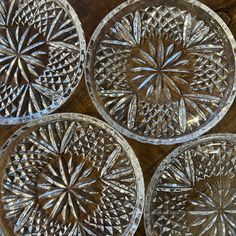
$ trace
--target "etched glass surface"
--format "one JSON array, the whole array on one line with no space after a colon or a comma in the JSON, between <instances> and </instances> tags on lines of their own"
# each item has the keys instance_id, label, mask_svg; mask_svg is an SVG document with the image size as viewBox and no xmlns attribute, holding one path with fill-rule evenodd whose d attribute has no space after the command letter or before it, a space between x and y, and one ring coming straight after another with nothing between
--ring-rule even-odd
<instances>
[{"instance_id":1,"label":"etched glass surface","mask_svg":"<svg viewBox=\"0 0 236 236\"><path fill-rule=\"evenodd\" d=\"M1 198L0 206L2 210L0 217L0 224L6 236L17 235L69 235L73 236L98 235L133 235L137 228L142 215L144 199L144 184L141 169L134 153L126 141L104 123L86 116L71 114L54 115L26 126L15 135L8 143L1 154L1 165L4 169L1 173Z\"/></svg>"},{"instance_id":2,"label":"etched glass surface","mask_svg":"<svg viewBox=\"0 0 236 236\"><path fill-rule=\"evenodd\" d=\"M145 223L147 235L191 235L195 236L236 235L236 171L235 167L236 155L236 135L221 135L213 135L204 137L197 141L179 148L166 158L157 170L150 184L147 195L147 200L145 208Z\"/></svg>"},{"instance_id":3,"label":"etched glass surface","mask_svg":"<svg viewBox=\"0 0 236 236\"><path fill-rule=\"evenodd\" d=\"M1 103L0 112L0 124L12 124L25 122L49 113L53 111L66 101L66 100L76 88L82 76L82 68L84 61L85 42L83 32L79 21L76 14L70 5L64 0L57 1L53 0L0 0L0 99Z\"/></svg>"},{"instance_id":4,"label":"etched glass surface","mask_svg":"<svg viewBox=\"0 0 236 236\"><path fill-rule=\"evenodd\" d=\"M114 125L121 133L137 140L156 144L160 143L165 144L182 142L194 138L209 129L223 117L233 100L234 96L233 87L235 75L235 61L234 54L235 42L227 27L219 17L205 6L198 2L189 0L179 1L150 0L146 1L136 1L122 4L110 14L106 18L99 26L91 39L88 51L87 74L87 83L90 94L97 108L106 120Z\"/></svg>"}]
</instances>

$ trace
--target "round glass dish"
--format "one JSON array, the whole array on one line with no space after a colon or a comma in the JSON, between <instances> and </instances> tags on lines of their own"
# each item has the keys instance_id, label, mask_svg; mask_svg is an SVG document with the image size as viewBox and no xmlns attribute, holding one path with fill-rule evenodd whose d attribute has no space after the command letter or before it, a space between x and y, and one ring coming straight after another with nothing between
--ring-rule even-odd
<instances>
[{"instance_id":1,"label":"round glass dish","mask_svg":"<svg viewBox=\"0 0 236 236\"><path fill-rule=\"evenodd\" d=\"M20 235L82 235L104 235L125 236L134 234L139 224L142 214L144 202L144 185L142 172L138 161L132 149L123 137L103 122L88 116L70 113L66 114L61 113L52 115L30 123L26 125L12 136L4 146L0 154L0 165L2 170L0 174L0 224L5 236Z\"/></svg>"},{"instance_id":2,"label":"round glass dish","mask_svg":"<svg viewBox=\"0 0 236 236\"><path fill-rule=\"evenodd\" d=\"M235 166L236 158L236 134L214 134L205 136L200 139L186 144L178 148L169 155L166 158L157 169L148 188L145 206L145 227L147 236L160 235L191 235L193 236L234 235L236 228L235 224L236 218L236 170Z\"/></svg>"},{"instance_id":3,"label":"round glass dish","mask_svg":"<svg viewBox=\"0 0 236 236\"><path fill-rule=\"evenodd\" d=\"M74 91L81 80L84 64L86 46L83 31L79 20L76 13L66 0L60 0L56 1L48 0L2 0L0 4L0 103L0 124L13 124L24 123L50 113L63 104Z\"/></svg>"},{"instance_id":4,"label":"round glass dish","mask_svg":"<svg viewBox=\"0 0 236 236\"><path fill-rule=\"evenodd\" d=\"M119 6L106 16L94 32L88 47L86 73L86 80L89 93L97 109L108 123L112 124L114 128L124 135L142 142L154 144L171 144L185 142L201 135L217 124L224 116L229 109L235 97L235 52L236 46L234 38L227 26L219 16L206 6L197 1L189 0L178 1L174 0L138 0L136 1L128 1Z\"/></svg>"}]
</instances>

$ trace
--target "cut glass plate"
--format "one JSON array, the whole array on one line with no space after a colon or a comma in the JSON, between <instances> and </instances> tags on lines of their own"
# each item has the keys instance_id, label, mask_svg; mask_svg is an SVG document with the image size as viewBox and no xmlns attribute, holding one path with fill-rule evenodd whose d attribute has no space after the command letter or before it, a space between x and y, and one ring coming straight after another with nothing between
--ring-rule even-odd
<instances>
[{"instance_id":1,"label":"cut glass plate","mask_svg":"<svg viewBox=\"0 0 236 236\"><path fill-rule=\"evenodd\" d=\"M106 235L125 236L134 234L141 219L144 201L144 185L142 173L139 163L133 151L127 142L115 131L106 124L94 118L83 115L73 114L55 114L28 124L14 134L4 146L0 154L0 164L1 168L0 177L0 224L5 236L20 235L46 235L55 236L59 235L84 236Z\"/></svg>"},{"instance_id":2,"label":"cut glass plate","mask_svg":"<svg viewBox=\"0 0 236 236\"><path fill-rule=\"evenodd\" d=\"M0 102L0 124L14 124L27 122L33 119L40 118L41 116L52 112L64 103L74 91L79 83L82 76L86 46L83 31L79 20L75 12L66 0L1 0L0 3Z\"/></svg>"},{"instance_id":3,"label":"cut glass plate","mask_svg":"<svg viewBox=\"0 0 236 236\"><path fill-rule=\"evenodd\" d=\"M184 142L200 136L219 122L224 116L230 107L235 97L235 41L229 29L220 17L206 6L197 1L189 0L178 1L174 0L138 0L134 1L128 1L119 6L104 19L97 28L92 37L88 48L86 73L87 87L95 105L105 120L111 124L122 134L142 142L156 144L170 144Z\"/></svg>"},{"instance_id":4,"label":"cut glass plate","mask_svg":"<svg viewBox=\"0 0 236 236\"><path fill-rule=\"evenodd\" d=\"M212 134L178 148L169 155L161 164L157 169L148 188L145 209L145 225L147 236L161 235L166 236L173 235L178 236L187 235L198 236L235 235L236 231L236 170L235 166L236 158L236 134Z\"/></svg>"}]
</instances>

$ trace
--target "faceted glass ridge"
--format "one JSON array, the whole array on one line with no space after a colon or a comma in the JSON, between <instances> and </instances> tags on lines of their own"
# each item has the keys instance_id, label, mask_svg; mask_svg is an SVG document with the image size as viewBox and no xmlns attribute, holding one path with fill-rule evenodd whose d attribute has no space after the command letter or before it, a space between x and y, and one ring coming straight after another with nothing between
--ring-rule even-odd
<instances>
[{"instance_id":1,"label":"faceted glass ridge","mask_svg":"<svg viewBox=\"0 0 236 236\"><path fill-rule=\"evenodd\" d=\"M144 200L144 185L141 168L133 151L126 141L106 124L96 119L84 115L68 114L56 114L30 123L17 132L4 147L0 159L3 170L0 175L1 179L0 187L1 191L0 198L0 207L2 211L0 215L0 226L6 236L15 234L20 235L97 235L134 235L142 215Z\"/></svg>"},{"instance_id":2,"label":"faceted glass ridge","mask_svg":"<svg viewBox=\"0 0 236 236\"><path fill-rule=\"evenodd\" d=\"M72 94L79 83L82 75L85 53L85 41L83 31L77 15L67 1L63 0L53 1L55 0L0 0L0 7L0 99L1 103L0 112L0 124L13 124L26 122L52 112L65 102L70 95Z\"/></svg>"},{"instance_id":3,"label":"faceted glass ridge","mask_svg":"<svg viewBox=\"0 0 236 236\"><path fill-rule=\"evenodd\" d=\"M178 148L165 159L158 168L155 173L148 188L145 209L145 226L147 235L191 235L195 236L232 235L236 235L236 171L235 167L236 155L236 135L230 134L213 134L202 138L198 140Z\"/></svg>"},{"instance_id":4,"label":"faceted glass ridge","mask_svg":"<svg viewBox=\"0 0 236 236\"><path fill-rule=\"evenodd\" d=\"M234 89L235 77L235 57L234 53L235 43L234 38L225 24L216 14L204 5L196 1L185 0L181 1L147 0L149 1L129 1L119 6L104 19L93 35L88 48L86 79L89 92L97 108L104 118L123 134L143 142L158 144L167 144L183 142L204 133L218 122L225 114L231 105L235 95Z\"/></svg>"}]
</instances>

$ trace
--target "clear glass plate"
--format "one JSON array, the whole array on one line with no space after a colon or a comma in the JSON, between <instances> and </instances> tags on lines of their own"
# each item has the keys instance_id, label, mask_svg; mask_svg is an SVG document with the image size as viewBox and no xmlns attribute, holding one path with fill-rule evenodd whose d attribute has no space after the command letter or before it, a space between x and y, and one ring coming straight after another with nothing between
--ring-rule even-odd
<instances>
[{"instance_id":1,"label":"clear glass plate","mask_svg":"<svg viewBox=\"0 0 236 236\"><path fill-rule=\"evenodd\" d=\"M145 225L147 236L162 235L171 235L214 236L219 235L223 236L230 235L235 235L236 231L236 170L235 166L236 158L236 134L212 134L182 146L173 151L161 164L157 169L152 179L148 189L145 207Z\"/></svg>"},{"instance_id":2,"label":"clear glass plate","mask_svg":"<svg viewBox=\"0 0 236 236\"><path fill-rule=\"evenodd\" d=\"M201 135L218 123L224 116L230 107L235 97L235 41L229 29L220 17L206 6L197 1L189 0L178 1L174 0L150 0L144 1L138 0L136 1L128 1L114 9L100 24L95 31L88 46L86 77L88 90L96 107L103 117L108 122L122 134L142 142L156 144L169 144L185 142Z\"/></svg>"},{"instance_id":3,"label":"clear glass plate","mask_svg":"<svg viewBox=\"0 0 236 236\"><path fill-rule=\"evenodd\" d=\"M6 236L19 235L69 235L91 236L104 235L133 235L138 227L142 215L144 200L144 183L141 169L135 154L125 139L106 124L94 118L83 115L73 114L55 114L30 123L15 133L4 146L0 154L0 165L2 170L0 174L0 226Z\"/></svg>"},{"instance_id":4,"label":"clear glass plate","mask_svg":"<svg viewBox=\"0 0 236 236\"><path fill-rule=\"evenodd\" d=\"M27 122L33 119L40 118L41 116L52 112L64 103L74 91L81 80L84 62L86 45L82 28L79 20L75 12L66 0L60 0L56 1L50 0L2 0L0 3L0 103L0 124L14 124Z\"/></svg>"}]
</instances>

